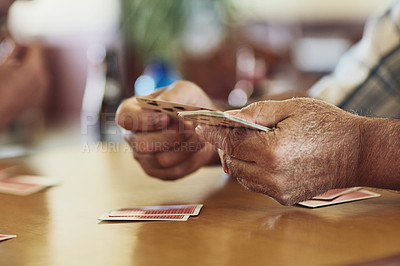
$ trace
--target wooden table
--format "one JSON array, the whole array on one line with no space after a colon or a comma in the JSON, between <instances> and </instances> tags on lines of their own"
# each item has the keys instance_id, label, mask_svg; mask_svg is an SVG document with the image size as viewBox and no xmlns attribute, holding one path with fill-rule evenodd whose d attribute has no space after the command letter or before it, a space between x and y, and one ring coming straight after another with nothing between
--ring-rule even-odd
<instances>
[{"instance_id":1,"label":"wooden table","mask_svg":"<svg viewBox=\"0 0 400 266\"><path fill-rule=\"evenodd\" d=\"M383 195L378 198L316 209L282 206L263 195L249 192L234 180L224 175L220 167L205 168L186 178L172 182L165 182L146 176L133 159L126 146L117 144L102 144L96 147L81 147L40 153L10 161L0 161L0 164L17 164L22 172L62 178L62 185L26 197L0 194L0 233L18 235L15 239L0 242L0 265L191 265L345 265L374 260L400 253L400 194L388 191L376 190ZM104 212L123 207L190 203L203 203L204 207L198 216L189 218L187 222L100 222L96 219Z\"/></svg>"}]
</instances>

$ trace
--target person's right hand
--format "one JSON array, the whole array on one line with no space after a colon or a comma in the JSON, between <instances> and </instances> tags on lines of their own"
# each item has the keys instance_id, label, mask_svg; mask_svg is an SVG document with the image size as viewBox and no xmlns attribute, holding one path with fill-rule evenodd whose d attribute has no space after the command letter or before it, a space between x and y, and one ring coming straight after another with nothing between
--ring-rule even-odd
<instances>
[{"instance_id":1,"label":"person's right hand","mask_svg":"<svg viewBox=\"0 0 400 266\"><path fill-rule=\"evenodd\" d=\"M243 185L253 191L265 194L285 205L291 205L309 199L330 189L372 184L365 181L366 176L360 165L362 161L361 156L363 149L361 131L367 119L344 111L330 104L310 98L299 98L283 101L264 101L254 103L240 110L232 110L230 114L255 123L272 128L273 131L265 132L240 128L232 128L199 124L196 131L200 136L218 148L222 164L225 172L234 177Z\"/></svg>"},{"instance_id":2,"label":"person's right hand","mask_svg":"<svg viewBox=\"0 0 400 266\"><path fill-rule=\"evenodd\" d=\"M193 172L203 166L218 160L218 156L211 144L201 141L194 131L194 125L190 122L184 122L166 114L144 109L139 106L135 96L124 101L118 109L116 117L117 124L125 130L125 139L132 148L134 157L140 164L146 173L153 177L157 177L164 180L172 180L180 178ZM187 81L178 81L166 88L155 92L152 97L156 99L214 109L215 107L210 99L199 87L192 83Z\"/></svg>"}]
</instances>

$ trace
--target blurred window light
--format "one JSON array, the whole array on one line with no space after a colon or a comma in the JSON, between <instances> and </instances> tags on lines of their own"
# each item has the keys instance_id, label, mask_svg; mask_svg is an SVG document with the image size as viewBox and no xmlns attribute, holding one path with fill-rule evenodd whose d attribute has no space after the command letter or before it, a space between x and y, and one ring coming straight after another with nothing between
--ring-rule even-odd
<instances>
[{"instance_id":1,"label":"blurred window light","mask_svg":"<svg viewBox=\"0 0 400 266\"><path fill-rule=\"evenodd\" d=\"M102 35L106 33L113 32L119 28L120 2L113 0L102 0L101 3L96 0L36 0L32 1L16 1L10 9L9 20L9 24L13 33L18 36L46 36L50 35L57 36L87 33Z\"/></svg>"},{"instance_id":2,"label":"blurred window light","mask_svg":"<svg viewBox=\"0 0 400 266\"><path fill-rule=\"evenodd\" d=\"M251 82L247 80L239 80L235 85L234 89L229 93L228 98L228 102L230 106L235 107L242 107L246 105L248 101L248 100L252 94L254 89L252 82Z\"/></svg>"},{"instance_id":3,"label":"blurred window light","mask_svg":"<svg viewBox=\"0 0 400 266\"><path fill-rule=\"evenodd\" d=\"M147 95L154 92L156 89L156 83L154 79L151 76L147 75L142 75L136 79L134 86L135 94L136 95L140 96L141 95Z\"/></svg>"},{"instance_id":4,"label":"blurred window light","mask_svg":"<svg viewBox=\"0 0 400 266\"><path fill-rule=\"evenodd\" d=\"M239 89L234 89L229 93L228 100L229 105L233 107L242 107L246 104L248 99L247 96L247 95L243 90Z\"/></svg>"},{"instance_id":5,"label":"blurred window light","mask_svg":"<svg viewBox=\"0 0 400 266\"><path fill-rule=\"evenodd\" d=\"M377 12L379 13L384 11L392 4L393 0L354 0L350 1L344 0L329 1L311 0L230 0L234 6L236 13L236 19L240 21L266 19L278 21L327 21L348 20L352 21L359 20L364 20L371 15Z\"/></svg>"},{"instance_id":6,"label":"blurred window light","mask_svg":"<svg viewBox=\"0 0 400 266\"><path fill-rule=\"evenodd\" d=\"M303 71L312 72L328 72L332 71L338 62L342 54L347 50L348 50L351 44L349 40L342 38L324 38L308 37L306 38L302 38L294 42L293 47L293 62L295 66L299 69Z\"/></svg>"}]
</instances>

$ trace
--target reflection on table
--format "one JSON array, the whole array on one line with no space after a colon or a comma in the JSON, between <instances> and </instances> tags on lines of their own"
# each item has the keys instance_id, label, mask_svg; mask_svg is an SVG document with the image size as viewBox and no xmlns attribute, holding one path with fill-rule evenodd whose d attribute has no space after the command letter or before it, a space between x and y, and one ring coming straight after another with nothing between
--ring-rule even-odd
<instances>
[{"instance_id":1,"label":"reflection on table","mask_svg":"<svg viewBox=\"0 0 400 266\"><path fill-rule=\"evenodd\" d=\"M17 164L19 172L62 178L62 185L25 197L0 194L0 233L16 234L17 238L0 242L0 265L9 265L213 265L338 265L358 263L378 259L400 253L400 232L398 228L400 217L400 194L389 191L376 190L383 195L378 198L315 209L282 206L266 196L250 192L222 172L221 167L207 167L181 180L170 182L161 181L147 176L133 159L128 148L123 144L100 144L96 146L87 146L43 152L24 157L0 161L0 165ZM123 207L200 203L205 204L199 215L183 222L98 222L96 218L105 212Z\"/></svg>"}]
</instances>

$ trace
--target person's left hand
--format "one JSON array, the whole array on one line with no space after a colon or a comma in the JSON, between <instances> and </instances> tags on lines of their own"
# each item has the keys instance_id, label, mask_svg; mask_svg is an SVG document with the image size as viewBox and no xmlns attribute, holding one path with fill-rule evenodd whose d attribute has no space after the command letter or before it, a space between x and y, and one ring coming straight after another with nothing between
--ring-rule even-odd
<instances>
[{"instance_id":1,"label":"person's left hand","mask_svg":"<svg viewBox=\"0 0 400 266\"><path fill-rule=\"evenodd\" d=\"M173 180L181 178L195 171L205 165L211 164L218 161L218 156L216 151L212 145L200 140L195 132L193 123L189 121L183 121L167 114L141 108L135 96L123 101L118 109L116 116L117 124L124 129L124 138L131 147L133 152L134 158L139 162L143 169L148 175L159 178L163 180ZM155 99L180 103L215 109L215 107L210 98L206 95L202 89L193 83L186 81L177 81L166 88L158 90L150 96Z\"/></svg>"}]
</instances>

